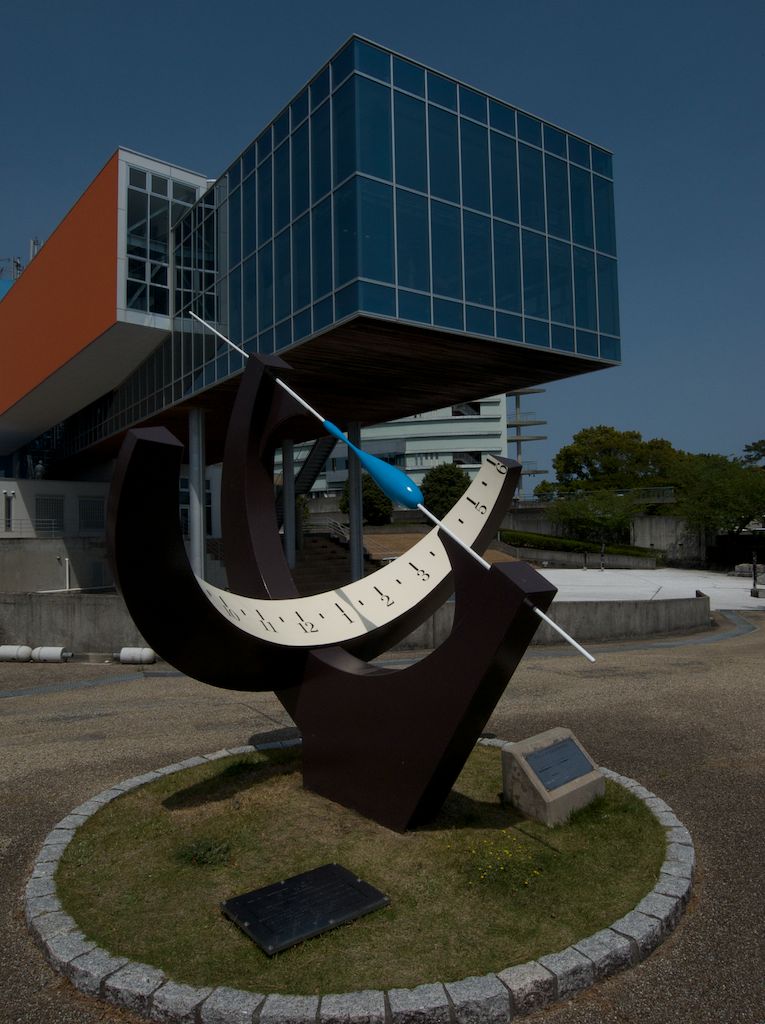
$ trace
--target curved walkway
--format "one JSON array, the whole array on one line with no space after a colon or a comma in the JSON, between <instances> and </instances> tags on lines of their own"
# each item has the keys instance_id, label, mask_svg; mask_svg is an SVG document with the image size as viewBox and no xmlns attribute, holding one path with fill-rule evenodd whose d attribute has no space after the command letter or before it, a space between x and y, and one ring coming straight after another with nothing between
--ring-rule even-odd
<instances>
[{"instance_id":1,"label":"curved walkway","mask_svg":"<svg viewBox=\"0 0 765 1024\"><path fill-rule=\"evenodd\" d=\"M704 646L693 644L669 649L648 643L639 650L600 647L596 666L574 657L525 659L488 725L498 735L515 740L558 724L570 727L599 761L661 794L693 834L698 860L695 895L681 925L659 949L639 965L531 1018L547 1024L757 1024L765 1019L765 995L762 989L762 894L765 890L765 837L762 830L765 763L763 756L765 630L761 629ZM127 1024L134 1016L85 998L48 967L28 932L19 899L39 848L53 824L88 797L120 780L205 750L246 744L254 734L291 724L272 695L218 691L187 679L141 673L131 681L44 693L43 687L126 675L123 667L99 665L26 665L0 664L0 692L25 692L0 703L0 933L0 1020L57 1024ZM751 624L765 626L765 615L746 613Z\"/></svg>"}]
</instances>

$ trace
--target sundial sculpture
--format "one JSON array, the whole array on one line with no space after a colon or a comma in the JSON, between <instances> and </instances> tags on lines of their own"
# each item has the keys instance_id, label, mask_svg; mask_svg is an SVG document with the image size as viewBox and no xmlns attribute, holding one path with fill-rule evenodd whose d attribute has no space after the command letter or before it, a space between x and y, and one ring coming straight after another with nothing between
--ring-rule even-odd
<instances>
[{"instance_id":1,"label":"sundial sculpture","mask_svg":"<svg viewBox=\"0 0 765 1024\"><path fill-rule=\"evenodd\" d=\"M250 355L229 421L223 461L222 519L229 590L218 589L193 573L184 548L177 501L183 446L166 428L131 429L122 445L109 497L108 536L115 579L139 632L160 656L185 674L211 685L245 691L273 691L303 734L303 786L400 832L429 820L439 811L557 590L528 564L517 562L490 566L477 554L495 534L514 493L522 467L505 458L488 458L467 490L440 524L400 557L357 582L311 597L299 597L283 554L273 499L273 453L283 440L316 437L315 419L348 444L346 436L303 401L282 379L290 368L281 358ZM455 591L454 625L448 638L425 659L397 671L369 663L425 621ZM420 490L400 471L354 448L383 488L409 507L423 507Z\"/></svg>"}]
</instances>

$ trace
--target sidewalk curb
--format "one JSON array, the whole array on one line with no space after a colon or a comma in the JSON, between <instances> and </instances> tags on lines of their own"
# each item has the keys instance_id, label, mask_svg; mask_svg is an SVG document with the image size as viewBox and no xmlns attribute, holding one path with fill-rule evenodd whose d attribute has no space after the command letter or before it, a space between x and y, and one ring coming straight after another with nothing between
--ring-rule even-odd
<instances>
[{"instance_id":1,"label":"sidewalk curb","mask_svg":"<svg viewBox=\"0 0 765 1024\"><path fill-rule=\"evenodd\" d=\"M64 912L56 894L55 873L62 854L78 828L106 804L129 791L166 775L232 755L300 745L300 738L225 749L195 757L123 781L85 801L56 824L43 842L24 892L24 910L28 925L49 963L81 991L127 1009L149 1020L187 1024L500 1024L567 998L608 976L643 961L676 927L691 895L696 853L689 833L665 802L633 780L600 766L600 774L641 798L666 830L667 850L657 883L635 908L608 927L558 951L486 976L387 991L362 991L313 997L245 992L226 987L196 988L174 982L159 969L111 955L85 938L74 920ZM501 748L505 741L480 739L480 743Z\"/></svg>"}]
</instances>

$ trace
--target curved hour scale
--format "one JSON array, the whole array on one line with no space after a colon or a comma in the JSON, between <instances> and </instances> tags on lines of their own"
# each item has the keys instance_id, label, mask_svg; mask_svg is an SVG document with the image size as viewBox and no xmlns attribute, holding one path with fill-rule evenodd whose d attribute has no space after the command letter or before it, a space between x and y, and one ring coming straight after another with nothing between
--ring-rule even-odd
<instances>
[{"instance_id":1,"label":"curved hour scale","mask_svg":"<svg viewBox=\"0 0 765 1024\"><path fill-rule=\"evenodd\" d=\"M316 433L299 404L275 387L272 374L289 372L282 360L250 358L232 414L224 459L223 521L230 593L194 576L186 556L177 509L178 479L184 447L163 428L130 431L120 454L109 501L109 539L115 577L136 625L148 643L177 669L208 684L240 690L273 690L303 733L303 785L399 831L433 818L444 801L539 624L529 605L547 610L556 590L525 563L498 564L486 571L446 535L434 529L404 555L364 579L314 597L299 598L282 553L273 501L273 452L283 438L307 439ZM492 458L443 522L468 544L480 550L496 530L514 490L520 470L519 464ZM455 616L451 636L426 658L398 672L361 660L379 654L426 619L454 586Z\"/></svg>"}]
</instances>

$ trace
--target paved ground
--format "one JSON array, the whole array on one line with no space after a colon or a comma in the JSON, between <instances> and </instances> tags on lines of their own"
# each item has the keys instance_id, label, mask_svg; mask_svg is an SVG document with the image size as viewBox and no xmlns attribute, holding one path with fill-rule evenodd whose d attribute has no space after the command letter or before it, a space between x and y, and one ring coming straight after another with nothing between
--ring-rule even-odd
<instances>
[{"instance_id":1,"label":"paved ground","mask_svg":"<svg viewBox=\"0 0 765 1024\"><path fill-rule=\"evenodd\" d=\"M560 569L540 568L541 572L559 589L557 599L568 601L607 600L646 600L693 597L698 589L709 596L711 609L747 609L765 611L765 591L759 599L751 597L752 580L709 571L676 569L636 570Z\"/></svg>"},{"instance_id":2,"label":"paved ground","mask_svg":"<svg viewBox=\"0 0 765 1024\"><path fill-rule=\"evenodd\" d=\"M510 685L489 726L497 734L513 740L559 724L572 727L599 762L636 779L666 799L693 834L699 863L697 895L678 932L644 964L536 1017L540 1024L758 1024L765 1019L763 980L763 894L765 890L765 841L763 830L765 613L747 613L757 631L708 645L600 647L595 667L576 656L530 654ZM0 665L0 1022L70 1024L129 1022L134 1019L81 996L47 967L29 938L20 911L20 895L36 851L51 826L77 804L116 781L200 752L245 743L253 734L287 724L275 697L216 690L184 678L103 665Z\"/></svg>"}]
</instances>

